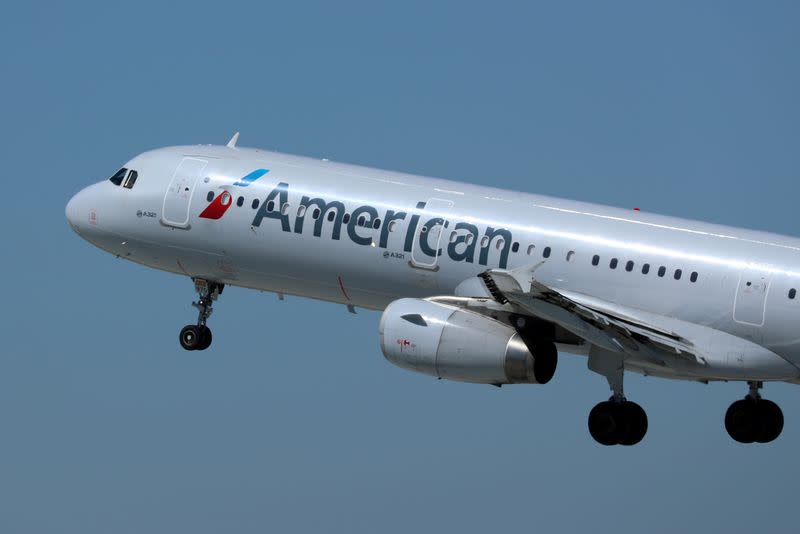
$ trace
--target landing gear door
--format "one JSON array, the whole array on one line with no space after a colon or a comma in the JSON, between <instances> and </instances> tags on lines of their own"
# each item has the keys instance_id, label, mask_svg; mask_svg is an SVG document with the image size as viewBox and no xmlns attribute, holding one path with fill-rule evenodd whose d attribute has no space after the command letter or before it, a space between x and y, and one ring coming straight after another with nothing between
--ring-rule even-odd
<instances>
[{"instance_id":1,"label":"landing gear door","mask_svg":"<svg viewBox=\"0 0 800 534\"><path fill-rule=\"evenodd\" d=\"M189 228L189 213L192 196L199 177L207 165L207 161L196 158L185 157L177 167L165 195L162 213L162 222L167 225L180 228Z\"/></svg>"},{"instance_id":2,"label":"landing gear door","mask_svg":"<svg viewBox=\"0 0 800 534\"><path fill-rule=\"evenodd\" d=\"M770 274L753 269L747 269L740 274L737 292L735 297L733 317L736 322L757 326L763 326L765 319L765 306L770 283Z\"/></svg>"},{"instance_id":3,"label":"landing gear door","mask_svg":"<svg viewBox=\"0 0 800 534\"><path fill-rule=\"evenodd\" d=\"M423 269L438 270L438 259L443 252L441 248L444 243L445 247L447 242L443 237L449 225L448 216L453 206L453 202L448 200L432 198L427 201L420 216L413 242L411 266Z\"/></svg>"}]
</instances>

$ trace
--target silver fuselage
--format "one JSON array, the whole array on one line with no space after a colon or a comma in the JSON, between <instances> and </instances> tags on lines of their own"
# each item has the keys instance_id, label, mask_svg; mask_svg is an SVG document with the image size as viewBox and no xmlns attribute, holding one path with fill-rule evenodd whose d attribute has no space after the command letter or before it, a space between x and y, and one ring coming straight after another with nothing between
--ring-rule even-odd
<instances>
[{"instance_id":1,"label":"silver fuselage","mask_svg":"<svg viewBox=\"0 0 800 534\"><path fill-rule=\"evenodd\" d=\"M398 298L456 294L457 286L487 269L534 267L538 281L561 291L717 329L764 346L792 364L800 365L800 295L790 299L800 287L800 239L640 212L251 149L214 146L187 146L161 149L141 154L125 165L138 171L136 186L128 190L105 181L87 187L70 201L66 213L74 229L83 237L108 252L149 267L238 286L320 299L379 310ZM209 196L230 195L230 203L219 218L199 217L210 206ZM197 174L176 185L175 173L186 157L192 161L184 167ZM256 169L268 171L251 182L235 184Z\"/></svg>"}]
</instances>

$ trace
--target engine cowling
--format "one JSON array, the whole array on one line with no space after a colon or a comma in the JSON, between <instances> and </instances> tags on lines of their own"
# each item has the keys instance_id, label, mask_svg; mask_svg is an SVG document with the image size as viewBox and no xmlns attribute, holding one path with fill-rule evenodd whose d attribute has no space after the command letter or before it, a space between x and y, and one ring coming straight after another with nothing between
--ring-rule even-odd
<instances>
[{"instance_id":1,"label":"engine cowling","mask_svg":"<svg viewBox=\"0 0 800 534\"><path fill-rule=\"evenodd\" d=\"M525 340L510 326L485 316L458 308L424 300L407 298L392 302L383 313L380 324L380 343L384 355L391 363L406 369L438 377L467 382L491 384L529 383L546 383L553 377L557 361L557 354L553 342L545 340Z\"/></svg>"}]
</instances>

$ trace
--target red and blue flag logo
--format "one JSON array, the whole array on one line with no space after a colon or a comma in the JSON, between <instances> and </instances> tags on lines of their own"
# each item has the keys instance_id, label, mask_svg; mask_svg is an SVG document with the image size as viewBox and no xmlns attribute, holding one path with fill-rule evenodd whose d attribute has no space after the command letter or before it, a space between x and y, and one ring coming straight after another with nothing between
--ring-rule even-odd
<instances>
[{"instance_id":1,"label":"red and blue flag logo","mask_svg":"<svg viewBox=\"0 0 800 534\"><path fill-rule=\"evenodd\" d=\"M223 190L221 194L217 195L211 202L198 216L201 218L216 220L220 219L227 211L233 203L233 197L228 190ZM270 171L267 169L257 169L233 183L233 186L242 187L246 187Z\"/></svg>"}]
</instances>

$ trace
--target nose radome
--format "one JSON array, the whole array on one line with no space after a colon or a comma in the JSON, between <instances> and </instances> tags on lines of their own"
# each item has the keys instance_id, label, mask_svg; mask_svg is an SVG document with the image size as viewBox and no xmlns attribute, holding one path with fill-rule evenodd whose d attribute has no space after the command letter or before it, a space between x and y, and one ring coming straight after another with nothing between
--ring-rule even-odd
<instances>
[{"instance_id":1,"label":"nose radome","mask_svg":"<svg viewBox=\"0 0 800 534\"><path fill-rule=\"evenodd\" d=\"M90 188L85 188L72 196L65 207L65 215L68 222L74 231L79 233L84 230L89 222L90 213L88 199L87 197L91 195L86 190Z\"/></svg>"},{"instance_id":2,"label":"nose radome","mask_svg":"<svg viewBox=\"0 0 800 534\"><path fill-rule=\"evenodd\" d=\"M79 198L77 198L81 195L81 191L70 198L66 206L65 211L66 218L68 222L73 229L77 231L78 230L79 212Z\"/></svg>"}]
</instances>

